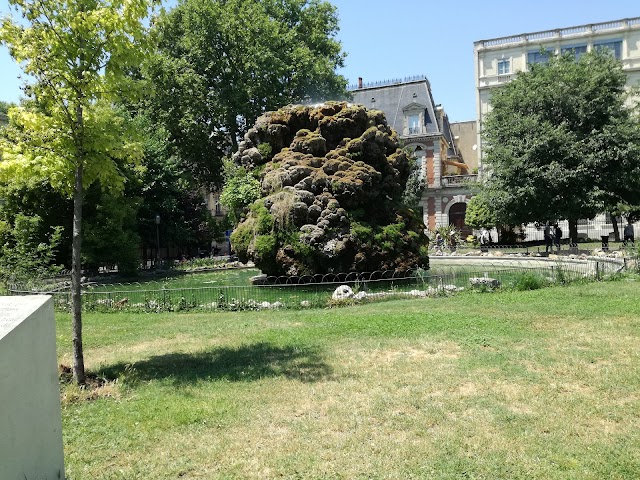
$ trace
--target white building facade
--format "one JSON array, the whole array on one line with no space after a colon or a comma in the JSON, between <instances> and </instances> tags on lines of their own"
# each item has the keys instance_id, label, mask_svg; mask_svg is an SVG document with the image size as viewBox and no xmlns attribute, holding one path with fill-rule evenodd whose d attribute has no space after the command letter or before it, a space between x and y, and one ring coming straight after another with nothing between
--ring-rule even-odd
<instances>
[{"instance_id":1,"label":"white building facade","mask_svg":"<svg viewBox=\"0 0 640 480\"><path fill-rule=\"evenodd\" d=\"M527 71L531 64L547 62L550 54L563 54L570 51L577 57L598 48L607 49L620 61L627 76L627 86L640 85L640 16L612 21L522 34L478 41L474 43L474 62L476 89L477 136L478 156L478 172L482 176L483 145L481 135L484 116L490 111L490 100L492 90L514 79L518 72ZM578 226L579 237L599 238L610 234L614 228L611 219L608 215L601 215L593 220L580 220ZM538 240L542 238L542 232L528 226L527 231L527 240ZM566 221L562 223L565 239L568 232ZM640 230L640 225L636 224L636 233Z\"/></svg>"},{"instance_id":2,"label":"white building facade","mask_svg":"<svg viewBox=\"0 0 640 480\"><path fill-rule=\"evenodd\" d=\"M491 90L513 79L521 71L527 71L530 64L545 62L549 59L541 49L558 55L570 51L579 56L596 48L610 49L615 57L622 62L623 68L627 75L627 85L638 85L640 81L640 17L621 20L549 30L491 39L474 42L474 61L476 88L476 110L478 121L479 170L482 171L482 142L480 136L483 118L490 109Z\"/></svg>"}]
</instances>

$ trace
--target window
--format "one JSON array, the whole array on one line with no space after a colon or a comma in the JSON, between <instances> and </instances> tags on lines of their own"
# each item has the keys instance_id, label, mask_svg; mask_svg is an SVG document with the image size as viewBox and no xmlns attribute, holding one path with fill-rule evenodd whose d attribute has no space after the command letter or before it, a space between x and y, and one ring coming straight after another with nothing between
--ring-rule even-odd
<instances>
[{"instance_id":1,"label":"window","mask_svg":"<svg viewBox=\"0 0 640 480\"><path fill-rule=\"evenodd\" d=\"M511 73L510 64L510 59L500 59L502 60L498 60L498 75L503 75Z\"/></svg>"},{"instance_id":2,"label":"window","mask_svg":"<svg viewBox=\"0 0 640 480\"><path fill-rule=\"evenodd\" d=\"M416 134L421 133L420 129L419 120L419 114L411 114L408 116L408 120L409 134Z\"/></svg>"},{"instance_id":3,"label":"window","mask_svg":"<svg viewBox=\"0 0 640 480\"><path fill-rule=\"evenodd\" d=\"M575 60L577 61L583 55L587 52L587 46L585 45L578 45L580 46L575 46L563 47L561 50L561 54L563 55L568 52L569 52L574 55Z\"/></svg>"},{"instance_id":4,"label":"window","mask_svg":"<svg viewBox=\"0 0 640 480\"><path fill-rule=\"evenodd\" d=\"M547 49L544 51L539 50L528 52L527 61L528 64L535 64L544 63L544 64L548 63L549 59L553 54L553 50Z\"/></svg>"},{"instance_id":5,"label":"window","mask_svg":"<svg viewBox=\"0 0 640 480\"><path fill-rule=\"evenodd\" d=\"M594 49L599 49L606 50L610 51L617 60L621 60L622 44L622 40L618 40L614 41L605 42L594 44Z\"/></svg>"}]
</instances>

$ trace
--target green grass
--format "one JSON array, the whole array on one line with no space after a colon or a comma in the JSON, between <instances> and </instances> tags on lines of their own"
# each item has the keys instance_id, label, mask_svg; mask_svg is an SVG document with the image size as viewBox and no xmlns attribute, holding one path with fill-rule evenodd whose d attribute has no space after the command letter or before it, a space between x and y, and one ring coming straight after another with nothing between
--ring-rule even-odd
<instances>
[{"instance_id":1,"label":"green grass","mask_svg":"<svg viewBox=\"0 0 640 480\"><path fill-rule=\"evenodd\" d=\"M636 477L640 465L640 305L637 301L638 281L628 280L488 294L466 293L450 297L395 301L329 310L161 314L85 314L84 334L87 368L113 381L88 392L66 384L62 389L65 456L68 479L85 479L262 478L487 479L623 479ZM70 365L71 336L69 315L57 314L59 361Z\"/></svg>"}]
</instances>

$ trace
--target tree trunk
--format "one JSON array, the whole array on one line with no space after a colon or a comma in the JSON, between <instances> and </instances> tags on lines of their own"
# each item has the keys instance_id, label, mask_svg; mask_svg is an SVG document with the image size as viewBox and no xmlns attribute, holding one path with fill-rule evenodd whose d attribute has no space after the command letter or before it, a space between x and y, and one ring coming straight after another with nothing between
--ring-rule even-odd
<instances>
[{"instance_id":1,"label":"tree trunk","mask_svg":"<svg viewBox=\"0 0 640 480\"><path fill-rule=\"evenodd\" d=\"M614 237L615 242L620 242L620 235L619 228L616 216L612 213L610 213L610 215L612 222Z\"/></svg>"},{"instance_id":2,"label":"tree trunk","mask_svg":"<svg viewBox=\"0 0 640 480\"><path fill-rule=\"evenodd\" d=\"M77 155L76 159L73 204L72 258L71 290L72 302L72 332L73 354L73 378L77 385L84 385L86 381L85 374L82 334L82 315L81 282L82 268L81 264L82 228L83 186L83 167L85 158L83 137L84 131L83 106L80 100L76 107L76 137ZM83 75L80 69L78 75Z\"/></svg>"},{"instance_id":3,"label":"tree trunk","mask_svg":"<svg viewBox=\"0 0 640 480\"><path fill-rule=\"evenodd\" d=\"M570 244L574 244L577 243L578 235L578 220L576 219L568 219L569 231L569 240Z\"/></svg>"},{"instance_id":4,"label":"tree trunk","mask_svg":"<svg viewBox=\"0 0 640 480\"><path fill-rule=\"evenodd\" d=\"M82 163L80 162L75 171L75 187L73 201L73 223L72 246L72 272L71 276L72 290L72 310L73 314L72 323L73 361L73 377L76 383L81 385L85 383L85 373L83 353L81 306L81 245L82 241L81 230L83 195L83 187L82 183L83 171Z\"/></svg>"}]
</instances>

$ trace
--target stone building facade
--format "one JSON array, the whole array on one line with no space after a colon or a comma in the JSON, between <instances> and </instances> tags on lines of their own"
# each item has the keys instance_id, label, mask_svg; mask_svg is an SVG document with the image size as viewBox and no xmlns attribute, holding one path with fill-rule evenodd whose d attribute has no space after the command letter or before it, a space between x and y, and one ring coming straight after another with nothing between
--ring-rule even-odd
<instances>
[{"instance_id":1,"label":"stone building facade","mask_svg":"<svg viewBox=\"0 0 640 480\"><path fill-rule=\"evenodd\" d=\"M491 90L510 81L521 71L527 71L530 64L548 62L548 56L544 53L563 54L570 51L577 57L596 48L609 49L615 57L620 60L627 75L627 85L638 85L640 81L640 17L631 18L586 25L582 25L484 40L474 42L474 64L476 88L476 108L478 121L477 140L480 162L479 169L482 173L482 144L480 134L482 127L482 120L490 108Z\"/></svg>"},{"instance_id":2,"label":"stone building facade","mask_svg":"<svg viewBox=\"0 0 640 480\"><path fill-rule=\"evenodd\" d=\"M527 71L531 64L548 62L548 53L555 54L563 54L570 52L577 57L598 48L607 49L620 61L627 76L627 86L640 85L640 17L635 17L598 23L521 34L478 41L474 43L474 62L476 87L477 135L477 145L479 164L479 174L482 175L482 140L480 135L483 118L490 110L491 92L515 78L519 71ZM578 224L578 238L599 238L612 235L616 227L609 215L602 214L593 219L580 220ZM542 232L534 228L530 224L525 226L526 240L541 240ZM569 226L563 221L561 226L566 238ZM622 225L624 219L618 217L617 222L618 226ZM640 222L635 224L636 232L640 227Z\"/></svg>"},{"instance_id":3,"label":"stone building facade","mask_svg":"<svg viewBox=\"0 0 640 480\"><path fill-rule=\"evenodd\" d=\"M425 76L419 76L406 79L364 84L360 78L359 83L349 88L354 103L361 104L370 109L376 109L384 112L389 125L397 132L403 145L412 151L417 160L425 186L420 204L425 225L431 230L444 225L453 224L467 234L472 231L464 225L466 206L472 195L469 183L477 180L476 170L477 165L474 145L476 141L475 126L450 123L442 106L434 101L429 81ZM467 162L462 153L463 148L468 153L471 162Z\"/></svg>"}]
</instances>

